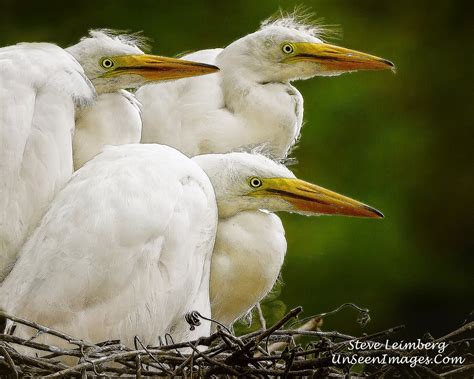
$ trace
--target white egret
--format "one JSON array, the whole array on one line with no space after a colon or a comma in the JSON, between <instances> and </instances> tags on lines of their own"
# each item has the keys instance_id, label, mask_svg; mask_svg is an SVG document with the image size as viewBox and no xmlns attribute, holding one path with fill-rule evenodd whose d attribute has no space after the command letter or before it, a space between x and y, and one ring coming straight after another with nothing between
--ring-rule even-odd
<instances>
[{"instance_id":1,"label":"white egret","mask_svg":"<svg viewBox=\"0 0 474 379\"><path fill-rule=\"evenodd\" d=\"M62 49L52 44L44 43L25 43L0 48L0 175L1 179L0 196L0 282L9 270L15 259L17 253L28 234L40 219L44 209L56 193L69 178L72 172L72 160L71 133L74 128L74 120L77 109L90 103L94 96L94 91L82 68L74 58Z\"/></svg>"},{"instance_id":2,"label":"white egret","mask_svg":"<svg viewBox=\"0 0 474 379\"><path fill-rule=\"evenodd\" d=\"M105 145L120 145L140 142L142 127L139 103L131 93L124 90L136 88L148 82L182 78L208 74L218 70L215 66L166 57L147 55L141 50L147 48L144 38L137 34L131 35L117 34L109 30L91 30L89 37L84 38L77 44L66 49L69 53L73 55L83 67L86 75L92 82L99 96L92 106L86 108L80 112L76 126L73 142L74 158L74 168L77 169L101 151Z\"/></svg>"},{"instance_id":3,"label":"white egret","mask_svg":"<svg viewBox=\"0 0 474 379\"><path fill-rule=\"evenodd\" d=\"M286 17L264 23L258 31L241 38L222 49L203 50L184 56L184 58L214 64L220 68L220 72L206 77L189 79L174 83L152 84L144 86L137 91L136 96L143 106L142 113L143 123L142 142L162 143L175 147L189 156L206 153L230 152L243 147L265 145L268 154L275 158L284 158L299 136L303 118L303 100L301 94L289 82L318 76L337 75L349 71L393 69L393 64L382 58L324 43L321 36L323 28L300 23L296 17Z\"/></svg>"},{"instance_id":4,"label":"white egret","mask_svg":"<svg viewBox=\"0 0 474 379\"><path fill-rule=\"evenodd\" d=\"M226 219L240 213L263 209L311 214L342 214L372 217L380 215L376 210L350 199L297 179L289 170L262 156L243 153L205 155L190 160L169 146L139 144L109 147L74 174L73 178L55 198L41 223L24 246L13 269L0 288L0 307L6 311L93 342L119 338L130 346L136 334L146 344L156 344L160 335L170 333L176 342L210 334L210 324L205 322L192 332L184 317L187 312L196 310L205 316L210 314L209 283L211 270L213 305L222 309L222 319L250 306L239 301L238 293L251 283L254 291L246 296L256 302L267 293L278 274L282 261L280 256L261 257L258 248L264 244L255 233L239 243L250 242L241 255L241 245L232 246L233 240L221 241L220 255L211 260L218 219ZM266 276L261 276L259 267L274 264L275 271ZM244 266L256 266L254 271L242 270ZM239 303L229 309L228 303L237 299Z\"/></svg>"},{"instance_id":5,"label":"white egret","mask_svg":"<svg viewBox=\"0 0 474 379\"><path fill-rule=\"evenodd\" d=\"M135 334L146 344L157 344L159 336L169 333L178 341L209 334L209 323L204 323L192 332L184 318L186 312L196 310L203 314L209 314L209 268L217 221L217 209L213 188L207 176L196 163L170 147L157 145L136 144L108 147L76 172L66 186L56 196L38 227L23 247L16 263L0 288L0 307L12 313L60 330L83 339L96 342L118 338L132 348Z\"/></svg>"},{"instance_id":6,"label":"white egret","mask_svg":"<svg viewBox=\"0 0 474 379\"><path fill-rule=\"evenodd\" d=\"M65 51L57 46L45 43L21 44L0 49L0 104L1 108L0 125L0 175L2 179L0 190L1 205L0 224L0 283L14 262L18 251L27 236L37 224L52 198L71 176L73 170L72 135L76 125L77 131L74 141L75 163L79 166L100 151L104 144L116 144L140 141L141 121L137 104L132 95L120 89L136 87L153 80L173 79L214 72L217 68L204 64L157 56L145 55L139 48L140 40L137 36L114 35L107 31L92 31L89 38L85 38ZM94 103L94 89L86 76L90 79L100 96Z\"/></svg>"},{"instance_id":7,"label":"white egret","mask_svg":"<svg viewBox=\"0 0 474 379\"><path fill-rule=\"evenodd\" d=\"M382 213L371 207L323 188L295 178L294 174L284 166L260 155L243 153L199 155L193 158L204 170L209 177L215 189L219 213L219 219L215 244L212 256L210 289L212 318L228 326L244 315L268 294L278 278L286 251L285 233L280 219L273 212L279 211L292 212L308 215L341 215L359 217L382 218Z\"/></svg>"}]
</instances>

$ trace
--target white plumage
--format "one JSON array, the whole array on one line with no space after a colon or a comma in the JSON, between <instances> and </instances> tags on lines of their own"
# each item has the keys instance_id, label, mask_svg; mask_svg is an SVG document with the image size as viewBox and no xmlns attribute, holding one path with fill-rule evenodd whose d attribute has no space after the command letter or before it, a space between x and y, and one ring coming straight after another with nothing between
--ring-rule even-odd
<instances>
[{"instance_id":1,"label":"white plumage","mask_svg":"<svg viewBox=\"0 0 474 379\"><path fill-rule=\"evenodd\" d=\"M140 142L142 127L140 111L140 105L133 94L125 90L136 88L148 82L207 74L216 71L215 67L177 59L149 55L145 55L142 50L147 48L144 38L137 34L131 35L117 34L109 30L91 30L89 36L81 39L79 43L68 48L67 51L74 56L83 67L87 76L93 83L99 95L97 100L93 105L82 110L78 118L73 142L74 158L74 166L76 170L101 151L105 145L118 145L136 143Z\"/></svg>"},{"instance_id":2,"label":"white plumage","mask_svg":"<svg viewBox=\"0 0 474 379\"><path fill-rule=\"evenodd\" d=\"M142 142L157 142L172 146L190 156L206 153L228 152L238 149L264 145L269 155L275 158L284 158L299 136L303 118L303 99L298 90L290 84L291 81L325 75L336 75L346 72L365 69L382 69L393 68L393 64L383 59L324 43L321 38L322 28L302 24L292 17L264 23L261 29L234 42L223 49L202 50L183 57L212 64L220 67L220 72L206 77L189 79L174 83L153 84L142 87L137 92L137 97L143 106L143 123Z\"/></svg>"},{"instance_id":3,"label":"white plumage","mask_svg":"<svg viewBox=\"0 0 474 379\"><path fill-rule=\"evenodd\" d=\"M297 89L289 83L295 80L365 69L382 69L393 68L393 64L381 58L327 44L322 39L324 28L303 23L295 17L285 17L264 23L259 30L232 43L223 49L204 50L184 56L185 58L217 65L221 72L204 77L188 79L173 83L151 84L140 88L135 95L142 104L142 142L163 143L174 147L190 156L206 153L222 153L238 150L249 150L257 146L272 158L286 158L299 136L303 122L303 98ZM213 317L226 324L230 324L245 313L268 293L278 276L286 250L286 242L281 222L276 215L254 211L228 217L220 217L211 273L211 290Z\"/></svg>"},{"instance_id":4,"label":"white plumage","mask_svg":"<svg viewBox=\"0 0 474 379\"><path fill-rule=\"evenodd\" d=\"M211 268L211 286L210 290L212 315L214 319L226 325L230 326L238 319L243 316L259 302L270 292L278 278L282 267L287 247L284 228L279 217L272 213L256 210L258 211L244 211L232 217L219 220Z\"/></svg>"},{"instance_id":5,"label":"white plumage","mask_svg":"<svg viewBox=\"0 0 474 379\"><path fill-rule=\"evenodd\" d=\"M0 283L8 272L28 234L34 229L54 195L62 188L73 172L73 152L72 139L77 119L78 132L74 141L75 161L76 168L101 151L104 144L119 144L139 141L141 126L138 102L123 89L137 87L149 81L179 78L215 72L217 67L170 58L146 55L140 49L140 39L135 36L114 35L109 31L91 31L90 35L65 51L55 45L43 43L21 44L0 49L0 148L0 173L2 180L0 191L1 204L0 227ZM93 102L95 94L92 84L100 94L98 101Z\"/></svg>"},{"instance_id":6,"label":"white plumage","mask_svg":"<svg viewBox=\"0 0 474 379\"><path fill-rule=\"evenodd\" d=\"M77 118L75 131L73 139L73 158L75 171L96 155L107 145L120 145L140 142L142 126L139 103L135 98L133 94L125 90L146 83L144 78L128 76L105 80L100 76L107 70L99 65L100 58L121 55L140 55L144 54L141 48L146 48L145 41L138 35L117 35L108 30L92 30L89 37L82 38L80 42L66 49L84 67L86 75L90 78L96 89L98 96L95 102L80 112Z\"/></svg>"},{"instance_id":7,"label":"white plumage","mask_svg":"<svg viewBox=\"0 0 474 379\"><path fill-rule=\"evenodd\" d=\"M133 94L124 90L120 90L115 92L100 94L93 105L81 111L77 120L75 132L73 140L73 149L74 167L76 171L88 161L101 152L106 145L119 145L135 143L139 143L141 138L142 122L140 112L140 105Z\"/></svg>"},{"instance_id":8,"label":"white plumage","mask_svg":"<svg viewBox=\"0 0 474 379\"><path fill-rule=\"evenodd\" d=\"M74 128L74 120L77 109L90 103L94 96L94 91L82 68L73 57L57 46L45 43L25 43L0 49L0 175L1 179L0 196L0 282L13 264L18 250L40 219L44 211L56 193L72 175L72 155L71 138Z\"/></svg>"},{"instance_id":9,"label":"white plumage","mask_svg":"<svg viewBox=\"0 0 474 379\"><path fill-rule=\"evenodd\" d=\"M170 332L176 341L188 340L209 333L209 324L205 322L192 332L184 318L185 313L194 310L209 316L209 268L217 221L216 202L212 186L204 172L193 162L172 148L156 145L124 145L117 147L110 147L76 172L69 183L57 196L40 224L23 248L16 264L0 289L1 307L12 313L91 341L98 342L112 338L118 338L132 347L135 334L146 344L158 344L158 337ZM20 329L17 333L28 333Z\"/></svg>"},{"instance_id":10,"label":"white plumage","mask_svg":"<svg viewBox=\"0 0 474 379\"><path fill-rule=\"evenodd\" d=\"M137 99L143 104L142 113L143 124L142 143L156 142L170 145L190 156L208 153L223 153L243 148L250 149L264 144L268 153L277 158L285 155L298 136L303 120L303 98L297 89L289 83L273 82L261 84L259 79L254 79L238 66L239 58L226 53L225 49L211 49L190 54L182 57L217 65L221 70L218 74L174 83L163 83L159 85L148 85L140 88L136 93Z\"/></svg>"},{"instance_id":11,"label":"white plumage","mask_svg":"<svg viewBox=\"0 0 474 379\"><path fill-rule=\"evenodd\" d=\"M281 211L298 213L308 215L335 214L366 217L381 217L381 213L374 209L356 201L295 178L294 174L284 166L258 154L239 153L201 155L193 158L204 170L209 177L215 189L219 215L219 219L215 244L212 256L210 293L212 318L228 326L245 314L268 294L278 278L286 251L286 242L284 230L280 219L273 212Z\"/></svg>"}]
</instances>

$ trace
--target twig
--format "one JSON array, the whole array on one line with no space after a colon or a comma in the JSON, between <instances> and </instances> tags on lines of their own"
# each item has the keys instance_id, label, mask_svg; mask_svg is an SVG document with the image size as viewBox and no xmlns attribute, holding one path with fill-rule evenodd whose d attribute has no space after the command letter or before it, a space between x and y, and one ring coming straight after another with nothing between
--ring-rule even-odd
<instances>
[{"instance_id":1,"label":"twig","mask_svg":"<svg viewBox=\"0 0 474 379\"><path fill-rule=\"evenodd\" d=\"M312 331L317 328L320 322L320 318L313 318L308 321L300 327L299 328L295 330L297 336L301 336L305 335L301 332ZM278 342L271 344L267 349L267 353L270 354L275 351L280 350L286 347L289 344L286 342ZM261 353L257 353L256 356L261 356ZM292 332L287 334L292 335Z\"/></svg>"},{"instance_id":2,"label":"twig","mask_svg":"<svg viewBox=\"0 0 474 379\"><path fill-rule=\"evenodd\" d=\"M5 359L9 366L15 379L18 379L18 372L16 367L10 355L3 345L0 345L0 350L5 358Z\"/></svg>"},{"instance_id":3,"label":"twig","mask_svg":"<svg viewBox=\"0 0 474 379\"><path fill-rule=\"evenodd\" d=\"M0 310L0 318L3 317L11 320L11 321L25 325L35 329L43 333L49 334L60 338L72 344L80 346L94 346L94 345L73 337L69 335L55 330L27 320L8 314Z\"/></svg>"},{"instance_id":4,"label":"twig","mask_svg":"<svg viewBox=\"0 0 474 379\"><path fill-rule=\"evenodd\" d=\"M343 378L350 374L350 363L333 363L334 354L349 357L355 354L361 357L375 357L383 355L394 358L393 362L414 355L425 355L433 358L437 351L422 349L409 351L388 349L384 350L355 348L348 343L359 341L373 342L399 331L403 325L371 334L357 337L334 331L311 330L319 327L320 315L312 318L296 329L288 327L289 321L301 312L301 308L295 308L274 325L239 337L219 326L214 334L189 342L174 342L170 336L166 337L166 342L157 347L146 347L137 337L134 350L123 345L118 341L108 341L98 344L93 344L37 324L8 315L6 317L24 325L30 326L42 333L47 333L79 346L73 349L65 349L11 335L0 335L0 376L21 377L25 376L58 378L63 377L113 376L158 377L180 376L197 378L219 376L287 377L294 376ZM402 377L421 378L429 377L440 378L455 376L466 377L474 371L473 357L467 350L473 339L466 334L473 330L474 323L471 322L436 340L431 338L432 342L449 341L445 355L464 358L465 365L461 367L453 365L419 365L413 368L395 363L383 365L379 363L365 365L359 377L388 378L398 375ZM58 362L57 357L79 358L79 362L71 366ZM310 341L305 347L295 341L302 337ZM14 349L16 345L28 348L24 354ZM36 354L47 353L43 357L32 356L29 349L34 349ZM322 315L332 314L340 308Z\"/></svg>"},{"instance_id":5,"label":"twig","mask_svg":"<svg viewBox=\"0 0 474 379\"><path fill-rule=\"evenodd\" d=\"M466 371L469 372L474 372L474 364L469 364L471 365L468 365L461 367L455 369L441 374L440 376L443 377L448 377L452 375L461 373Z\"/></svg>"}]
</instances>

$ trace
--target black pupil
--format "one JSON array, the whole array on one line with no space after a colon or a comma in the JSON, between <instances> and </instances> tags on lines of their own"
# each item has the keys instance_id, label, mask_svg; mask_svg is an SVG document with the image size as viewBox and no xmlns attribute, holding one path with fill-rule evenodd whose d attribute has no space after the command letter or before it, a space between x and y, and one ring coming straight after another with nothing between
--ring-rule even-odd
<instances>
[{"instance_id":1,"label":"black pupil","mask_svg":"<svg viewBox=\"0 0 474 379\"><path fill-rule=\"evenodd\" d=\"M253 186L255 186L255 187L260 185L260 181L258 179L254 179L252 182Z\"/></svg>"},{"instance_id":2,"label":"black pupil","mask_svg":"<svg viewBox=\"0 0 474 379\"><path fill-rule=\"evenodd\" d=\"M292 49L291 46L287 45L285 47L285 51L289 53L289 51L290 53Z\"/></svg>"},{"instance_id":3,"label":"black pupil","mask_svg":"<svg viewBox=\"0 0 474 379\"><path fill-rule=\"evenodd\" d=\"M105 59L104 64L106 67L110 67L111 65L111 61L110 60L106 60Z\"/></svg>"}]
</instances>

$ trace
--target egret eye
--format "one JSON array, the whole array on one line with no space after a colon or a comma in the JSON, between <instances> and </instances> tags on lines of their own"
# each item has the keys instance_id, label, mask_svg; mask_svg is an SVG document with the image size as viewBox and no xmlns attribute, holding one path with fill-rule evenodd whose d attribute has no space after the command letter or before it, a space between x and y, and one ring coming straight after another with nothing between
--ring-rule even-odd
<instances>
[{"instance_id":1,"label":"egret eye","mask_svg":"<svg viewBox=\"0 0 474 379\"><path fill-rule=\"evenodd\" d=\"M282 51L286 54L290 54L294 52L294 49L292 45L287 43L282 45Z\"/></svg>"},{"instance_id":2,"label":"egret eye","mask_svg":"<svg viewBox=\"0 0 474 379\"><path fill-rule=\"evenodd\" d=\"M101 66L107 69L111 68L115 65L114 64L112 60L108 58L104 58L101 62Z\"/></svg>"},{"instance_id":3,"label":"egret eye","mask_svg":"<svg viewBox=\"0 0 474 379\"><path fill-rule=\"evenodd\" d=\"M251 177L249 181L250 186L254 188L258 188L262 186L262 180L260 178L256 177Z\"/></svg>"}]
</instances>

